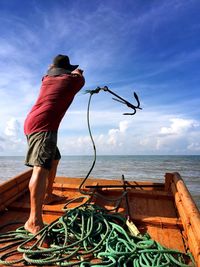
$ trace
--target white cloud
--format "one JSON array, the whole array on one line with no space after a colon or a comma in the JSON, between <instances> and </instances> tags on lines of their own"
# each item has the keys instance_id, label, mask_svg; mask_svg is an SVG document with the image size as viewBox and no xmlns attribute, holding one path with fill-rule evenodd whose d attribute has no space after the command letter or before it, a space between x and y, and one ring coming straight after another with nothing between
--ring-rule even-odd
<instances>
[{"instance_id":1,"label":"white cloud","mask_svg":"<svg viewBox=\"0 0 200 267\"><path fill-rule=\"evenodd\" d=\"M199 125L195 120L191 120L179 118L172 118L171 120L170 118L171 125L168 127L162 127L160 130L160 134L165 135L178 135L182 134L187 131L191 129L192 128L198 127Z\"/></svg>"},{"instance_id":2,"label":"white cloud","mask_svg":"<svg viewBox=\"0 0 200 267\"><path fill-rule=\"evenodd\" d=\"M122 121L119 123L119 127L115 129L110 129L108 133L108 142L107 140L108 145L116 146L120 146L121 148L122 144L122 140L121 140L125 134L127 129L128 129L128 126L129 122L127 121Z\"/></svg>"},{"instance_id":3,"label":"white cloud","mask_svg":"<svg viewBox=\"0 0 200 267\"><path fill-rule=\"evenodd\" d=\"M196 152L200 152L200 142L195 142L190 144L189 144L187 148L189 151L194 152L195 151Z\"/></svg>"},{"instance_id":4,"label":"white cloud","mask_svg":"<svg viewBox=\"0 0 200 267\"><path fill-rule=\"evenodd\" d=\"M106 118L103 115L102 121L99 116L98 123L94 127L92 126L93 137L97 148L97 154L184 154L199 153L199 138L200 132L199 121L191 120L184 118L171 118L168 116L160 114L148 113L143 114L133 117L129 117L125 120L121 121L119 115L115 123L118 127L109 129L109 125L106 126L107 131L103 128L101 133L97 134L96 130L97 125L103 127ZM76 136L68 136L61 135L59 138L59 145L62 150L62 154L93 154L91 141L88 135ZM163 124L169 124L169 126L163 126Z\"/></svg>"},{"instance_id":5,"label":"white cloud","mask_svg":"<svg viewBox=\"0 0 200 267\"><path fill-rule=\"evenodd\" d=\"M115 128L108 130L108 132L104 134L94 134L93 137L98 153L104 154L113 153L114 153L115 149L117 149L117 150L122 147L123 143L123 141L125 138L129 123L128 121L120 121L119 124L118 128ZM66 137L62 135L62 136L59 137L59 145L64 155L65 154L92 154L93 152L92 148L93 149L91 141L89 135L85 136L73 137Z\"/></svg>"},{"instance_id":6,"label":"white cloud","mask_svg":"<svg viewBox=\"0 0 200 267\"><path fill-rule=\"evenodd\" d=\"M10 137L18 137L20 130L20 124L17 119L13 118L11 118L8 122L7 120L7 124L5 130L5 135L9 136Z\"/></svg>"},{"instance_id":7,"label":"white cloud","mask_svg":"<svg viewBox=\"0 0 200 267\"><path fill-rule=\"evenodd\" d=\"M178 118L166 116L166 115L150 113L140 113L133 117L129 116L125 120L121 120L122 115L117 112L116 114L107 112L107 114L95 112L98 116L91 125L91 128L96 146L97 150L97 154L184 154L199 153L199 145L200 125L198 121L182 118ZM58 145L63 155L93 154L93 148L87 129L87 125L81 122L85 116L79 117L79 112L72 112L72 117L67 124L59 130ZM12 154L16 153L21 154L25 154L26 150L26 141L23 133L21 124L18 119L13 117L8 120L5 127L4 132L1 136L0 142L1 150L8 151L6 152ZM116 125L116 127L110 128L111 124ZM108 118L109 123L105 123ZM73 125L69 125L71 121Z\"/></svg>"},{"instance_id":8,"label":"white cloud","mask_svg":"<svg viewBox=\"0 0 200 267\"><path fill-rule=\"evenodd\" d=\"M25 136L24 136L20 122L16 118L12 117L7 121L4 129L2 133L0 131L0 155L25 155L26 143Z\"/></svg>"},{"instance_id":9,"label":"white cloud","mask_svg":"<svg viewBox=\"0 0 200 267\"><path fill-rule=\"evenodd\" d=\"M198 145L196 150L194 144L198 144L199 142L198 141L198 137L200 133L200 125L198 121L189 119L177 118L173 118L168 121L172 124L168 127L161 127L159 134L157 138L156 147L157 150L168 152L182 154L186 153L187 154L191 152L193 149L193 153L198 151Z\"/></svg>"}]
</instances>

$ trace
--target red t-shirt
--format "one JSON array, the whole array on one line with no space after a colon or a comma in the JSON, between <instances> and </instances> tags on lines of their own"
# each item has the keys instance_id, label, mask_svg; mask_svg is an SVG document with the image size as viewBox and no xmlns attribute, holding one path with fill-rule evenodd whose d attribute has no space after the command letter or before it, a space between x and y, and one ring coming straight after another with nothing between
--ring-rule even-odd
<instances>
[{"instance_id":1,"label":"red t-shirt","mask_svg":"<svg viewBox=\"0 0 200 267\"><path fill-rule=\"evenodd\" d=\"M40 91L39 96L35 104L32 108L25 121L24 126L24 131L26 135L36 132L57 131L60 123L65 113L69 107L72 102L74 97L79 90L83 87L84 83L84 79L82 76L67 74L63 74L59 76L45 76L42 81L42 85Z\"/></svg>"}]
</instances>

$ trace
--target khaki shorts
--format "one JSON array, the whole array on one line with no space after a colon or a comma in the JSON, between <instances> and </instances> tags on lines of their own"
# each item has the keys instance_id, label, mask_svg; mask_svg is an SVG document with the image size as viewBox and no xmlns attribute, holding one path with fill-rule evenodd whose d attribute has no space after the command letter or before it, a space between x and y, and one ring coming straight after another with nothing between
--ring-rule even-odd
<instances>
[{"instance_id":1,"label":"khaki shorts","mask_svg":"<svg viewBox=\"0 0 200 267\"><path fill-rule=\"evenodd\" d=\"M27 135L28 148L27 157L26 155L25 165L32 167L34 166L38 166L42 167L46 169L51 169L51 165L53 160L59 160L61 157L59 150L57 146L57 132L53 132L49 131L50 132L45 132L33 133L29 135Z\"/></svg>"}]
</instances>

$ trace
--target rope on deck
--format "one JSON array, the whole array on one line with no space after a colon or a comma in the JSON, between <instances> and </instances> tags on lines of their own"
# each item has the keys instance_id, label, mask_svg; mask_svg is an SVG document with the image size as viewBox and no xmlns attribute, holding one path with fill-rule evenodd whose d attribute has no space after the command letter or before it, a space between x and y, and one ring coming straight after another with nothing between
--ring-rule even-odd
<instances>
[{"instance_id":1,"label":"rope on deck","mask_svg":"<svg viewBox=\"0 0 200 267\"><path fill-rule=\"evenodd\" d=\"M38 234L32 235L26 232L22 226L15 231L0 234L0 243L5 243L5 247L0 250L5 252L0 257L0 264L5 265L13 265L20 262L26 265L39 265L45 266L49 265L68 266L75 266L86 267L90 266L97 267L103 266L112 267L120 266L121 267L156 267L169 266L174 267L179 266L184 267L188 266L187 262L191 261L194 263L192 256L189 254L185 254L178 251L165 248L150 238L148 234L136 236L131 236L125 224L126 220L121 214L108 212L107 210L96 205L87 203L74 209L67 210L65 214L50 224L45 226ZM43 245L45 240L50 240L50 245L47 249ZM12 248L6 244L12 240L14 241L13 250ZM21 259L15 260L17 254L21 255Z\"/></svg>"}]
</instances>

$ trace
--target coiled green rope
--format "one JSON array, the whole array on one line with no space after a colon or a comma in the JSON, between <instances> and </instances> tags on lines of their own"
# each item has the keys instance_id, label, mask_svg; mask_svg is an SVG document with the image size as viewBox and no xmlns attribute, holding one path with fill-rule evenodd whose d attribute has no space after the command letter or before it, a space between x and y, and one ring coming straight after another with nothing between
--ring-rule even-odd
<instances>
[{"instance_id":1,"label":"coiled green rope","mask_svg":"<svg viewBox=\"0 0 200 267\"><path fill-rule=\"evenodd\" d=\"M163 266L174 267L178 266L183 267L187 266L188 259L193 261L192 257L174 250L167 249L151 239L149 235L137 236L131 236L126 227L125 218L117 213L111 213L101 207L87 203L83 205L66 211L64 215L50 224L45 226L37 235L31 235L25 231L23 227L11 232L0 234L0 242L5 244L6 248L0 258L0 264L5 265L12 265L16 263L23 262L24 264L45 266L50 265L88 267L86 266L101 267L106 266L114 267L118 266L125 267L133 266L134 267L161 267ZM13 245L13 249L6 253L7 247L8 239L19 243ZM42 245L42 241L47 238L50 240L50 247L45 249ZM13 260L13 256L19 254L22 256L17 260ZM12 255L12 260L8 260Z\"/></svg>"}]
</instances>

